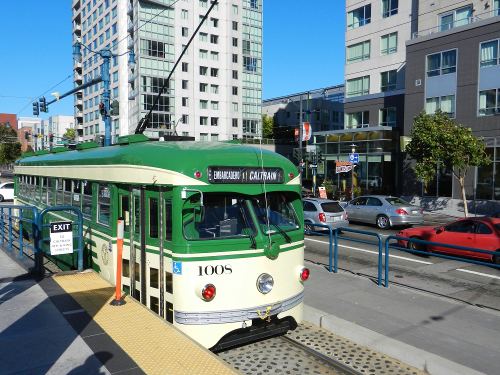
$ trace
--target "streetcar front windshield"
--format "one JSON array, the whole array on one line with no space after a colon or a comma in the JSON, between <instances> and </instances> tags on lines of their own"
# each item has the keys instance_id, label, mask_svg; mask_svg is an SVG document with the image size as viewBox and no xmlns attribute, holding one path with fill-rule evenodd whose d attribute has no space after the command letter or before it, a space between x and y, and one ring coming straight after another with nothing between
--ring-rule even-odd
<instances>
[{"instance_id":1,"label":"streetcar front windshield","mask_svg":"<svg viewBox=\"0 0 500 375\"><path fill-rule=\"evenodd\" d=\"M186 204L183 210L183 226L185 238L189 240L200 240L229 238L246 237L255 235L255 230L245 197L241 195L233 193L203 193L203 206Z\"/></svg>"},{"instance_id":2,"label":"streetcar front windshield","mask_svg":"<svg viewBox=\"0 0 500 375\"><path fill-rule=\"evenodd\" d=\"M252 205L258 219L259 225L263 232L267 234L283 231L289 231L298 229L299 227L297 216L291 203L292 199L287 194L279 192L274 192L272 193L263 194L252 199Z\"/></svg>"}]
</instances>

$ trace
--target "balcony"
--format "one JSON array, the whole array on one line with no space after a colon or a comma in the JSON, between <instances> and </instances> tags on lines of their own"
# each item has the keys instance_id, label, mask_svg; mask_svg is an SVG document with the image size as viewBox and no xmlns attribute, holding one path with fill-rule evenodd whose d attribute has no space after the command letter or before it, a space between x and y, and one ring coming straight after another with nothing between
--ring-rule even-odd
<instances>
[{"instance_id":1,"label":"balcony","mask_svg":"<svg viewBox=\"0 0 500 375\"><path fill-rule=\"evenodd\" d=\"M131 16L132 14L133 16L133 9L134 11L133 5L129 2L127 9L127 15Z\"/></svg>"},{"instance_id":2,"label":"balcony","mask_svg":"<svg viewBox=\"0 0 500 375\"><path fill-rule=\"evenodd\" d=\"M83 120L83 112L79 110L75 110L75 118L82 118Z\"/></svg>"},{"instance_id":3,"label":"balcony","mask_svg":"<svg viewBox=\"0 0 500 375\"><path fill-rule=\"evenodd\" d=\"M133 34L134 30L134 23L130 20L129 19L127 26L127 32L131 34Z\"/></svg>"},{"instance_id":4,"label":"balcony","mask_svg":"<svg viewBox=\"0 0 500 375\"><path fill-rule=\"evenodd\" d=\"M75 105L80 106L84 105L83 104L83 100L81 98L77 98L76 100L75 98Z\"/></svg>"},{"instance_id":5,"label":"balcony","mask_svg":"<svg viewBox=\"0 0 500 375\"><path fill-rule=\"evenodd\" d=\"M467 25L473 24L494 17L500 16L500 9L492 9L492 10L474 15L473 16L461 19L456 19L452 21L446 22L442 21L440 25L429 29L419 31L413 33L411 39L415 39L423 37L432 35L443 32L459 30L463 27Z\"/></svg>"}]
</instances>

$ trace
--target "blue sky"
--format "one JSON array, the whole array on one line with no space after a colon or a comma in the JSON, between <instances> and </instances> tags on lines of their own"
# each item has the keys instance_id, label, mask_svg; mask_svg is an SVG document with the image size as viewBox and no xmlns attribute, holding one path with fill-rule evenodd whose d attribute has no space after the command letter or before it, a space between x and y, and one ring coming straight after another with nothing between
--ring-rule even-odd
<instances>
[{"instance_id":1,"label":"blue sky","mask_svg":"<svg viewBox=\"0 0 500 375\"><path fill-rule=\"evenodd\" d=\"M264 0L263 99L343 83L345 17L344 12L345 2L341 0ZM0 113L15 113L19 116L32 116L31 100L44 94L49 101L54 98L49 94L57 90L62 93L72 89L72 73L71 0L44 1L25 0L23 1L0 1L0 14L2 14L2 32L0 32ZM50 114L41 114L42 118L57 114L73 115L73 100L69 97L50 106Z\"/></svg>"}]
</instances>

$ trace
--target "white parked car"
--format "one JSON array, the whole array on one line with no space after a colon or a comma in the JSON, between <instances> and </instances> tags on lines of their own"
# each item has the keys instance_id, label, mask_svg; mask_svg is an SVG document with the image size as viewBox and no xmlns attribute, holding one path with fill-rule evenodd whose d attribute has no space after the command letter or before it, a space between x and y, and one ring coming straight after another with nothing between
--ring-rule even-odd
<instances>
[{"instance_id":1,"label":"white parked car","mask_svg":"<svg viewBox=\"0 0 500 375\"><path fill-rule=\"evenodd\" d=\"M0 202L2 202L6 200L13 200L14 198L14 183L12 182L5 182L0 184Z\"/></svg>"}]
</instances>

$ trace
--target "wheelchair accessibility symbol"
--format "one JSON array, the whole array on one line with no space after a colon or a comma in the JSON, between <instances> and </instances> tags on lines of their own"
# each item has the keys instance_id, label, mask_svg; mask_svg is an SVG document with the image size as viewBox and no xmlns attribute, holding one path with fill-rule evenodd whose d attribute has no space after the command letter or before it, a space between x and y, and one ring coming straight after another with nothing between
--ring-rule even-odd
<instances>
[{"instance_id":1,"label":"wheelchair accessibility symbol","mask_svg":"<svg viewBox=\"0 0 500 375\"><path fill-rule=\"evenodd\" d=\"M182 275L182 263L178 261L173 261L173 273L178 275Z\"/></svg>"}]
</instances>

